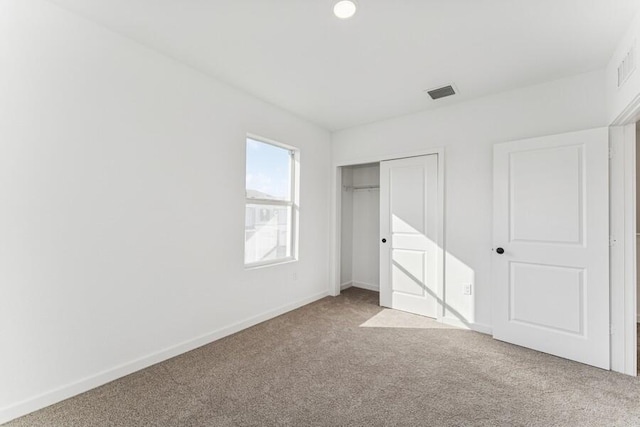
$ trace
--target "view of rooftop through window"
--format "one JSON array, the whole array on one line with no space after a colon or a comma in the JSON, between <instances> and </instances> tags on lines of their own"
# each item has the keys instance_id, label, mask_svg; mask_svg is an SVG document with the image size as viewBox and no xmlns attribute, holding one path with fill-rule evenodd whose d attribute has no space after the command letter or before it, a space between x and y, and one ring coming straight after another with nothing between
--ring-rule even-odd
<instances>
[{"instance_id":1,"label":"view of rooftop through window","mask_svg":"<svg viewBox=\"0 0 640 427\"><path fill-rule=\"evenodd\" d=\"M247 138L246 155L246 184L247 198L273 199L290 201L291 189L291 154L289 150L269 144Z\"/></svg>"}]
</instances>

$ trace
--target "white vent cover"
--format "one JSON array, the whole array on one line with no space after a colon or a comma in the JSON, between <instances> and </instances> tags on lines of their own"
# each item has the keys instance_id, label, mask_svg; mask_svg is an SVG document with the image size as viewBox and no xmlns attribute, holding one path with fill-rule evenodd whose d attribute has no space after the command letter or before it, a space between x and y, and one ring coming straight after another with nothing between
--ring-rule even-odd
<instances>
[{"instance_id":1,"label":"white vent cover","mask_svg":"<svg viewBox=\"0 0 640 427\"><path fill-rule=\"evenodd\" d=\"M632 74L636 67L635 42L635 40L631 47L618 67L618 88L620 88L628 79L631 74Z\"/></svg>"}]
</instances>

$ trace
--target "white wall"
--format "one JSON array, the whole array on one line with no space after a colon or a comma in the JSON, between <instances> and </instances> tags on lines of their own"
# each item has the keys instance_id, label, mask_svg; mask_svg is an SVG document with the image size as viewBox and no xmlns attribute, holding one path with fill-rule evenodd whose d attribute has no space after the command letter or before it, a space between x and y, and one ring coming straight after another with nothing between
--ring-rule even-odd
<instances>
[{"instance_id":1,"label":"white wall","mask_svg":"<svg viewBox=\"0 0 640 427\"><path fill-rule=\"evenodd\" d=\"M639 58L640 54L640 13L635 18L616 48L606 69L607 110L608 120L608 124L614 122L625 110L629 105L639 100L640 94L640 62ZM636 69L619 89L617 86L618 82L618 66L627 54L627 53L635 44L635 57Z\"/></svg>"},{"instance_id":2,"label":"white wall","mask_svg":"<svg viewBox=\"0 0 640 427\"><path fill-rule=\"evenodd\" d=\"M353 286L379 291L379 253L380 217L380 192L376 189L354 189L353 194ZM364 166L353 168L353 187L379 186L380 180L380 169L379 164Z\"/></svg>"},{"instance_id":3,"label":"white wall","mask_svg":"<svg viewBox=\"0 0 640 427\"><path fill-rule=\"evenodd\" d=\"M459 104L340 131L333 135L332 153L334 163L371 161L386 157L398 157L431 147L445 147L445 197L446 291L447 317L472 324L480 330L489 331L491 322L491 283L490 276L492 237L492 145L498 142L598 127L607 126L607 115L605 102L604 71L598 71L479 99ZM473 283L473 296L464 296L462 290L464 283Z\"/></svg>"},{"instance_id":4,"label":"white wall","mask_svg":"<svg viewBox=\"0 0 640 427\"><path fill-rule=\"evenodd\" d=\"M330 133L292 115L238 91L41 0L3 0L0 4L0 256L0 422L99 384L326 294L328 281L328 241ZM243 267L245 133L249 132L301 148L300 262L249 271Z\"/></svg>"}]
</instances>

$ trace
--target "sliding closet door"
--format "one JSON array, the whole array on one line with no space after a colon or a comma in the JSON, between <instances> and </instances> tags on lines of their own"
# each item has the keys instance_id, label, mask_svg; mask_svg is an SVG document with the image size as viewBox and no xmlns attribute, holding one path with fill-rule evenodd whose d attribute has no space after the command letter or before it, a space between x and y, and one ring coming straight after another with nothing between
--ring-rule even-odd
<instances>
[{"instance_id":1,"label":"sliding closet door","mask_svg":"<svg viewBox=\"0 0 640 427\"><path fill-rule=\"evenodd\" d=\"M439 239L440 222L438 204L438 154L429 155L381 162L380 192L380 301L382 306L436 318L438 314L438 302L439 248L437 243Z\"/></svg>"}]
</instances>

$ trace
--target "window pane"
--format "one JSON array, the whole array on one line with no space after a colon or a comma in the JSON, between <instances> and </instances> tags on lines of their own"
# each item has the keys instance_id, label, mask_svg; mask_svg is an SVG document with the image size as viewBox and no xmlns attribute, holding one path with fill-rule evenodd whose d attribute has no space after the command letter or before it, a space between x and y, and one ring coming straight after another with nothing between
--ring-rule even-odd
<instances>
[{"instance_id":1,"label":"window pane","mask_svg":"<svg viewBox=\"0 0 640 427\"><path fill-rule=\"evenodd\" d=\"M246 194L247 198L254 198L291 201L291 155L290 151L276 146L247 138L246 173Z\"/></svg>"},{"instance_id":2,"label":"window pane","mask_svg":"<svg viewBox=\"0 0 640 427\"><path fill-rule=\"evenodd\" d=\"M280 259L290 257L291 253L291 220L292 208L289 206L254 204L247 203L246 208L245 231L245 263L253 263Z\"/></svg>"}]
</instances>

